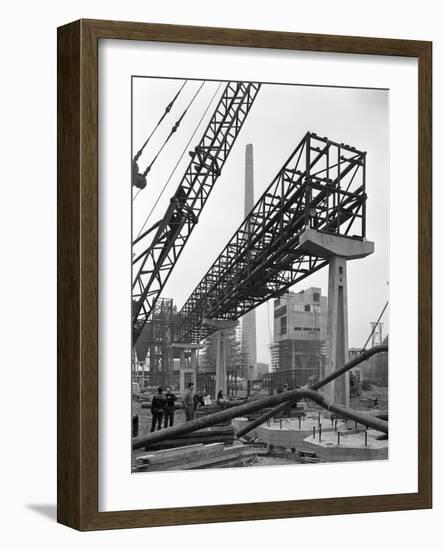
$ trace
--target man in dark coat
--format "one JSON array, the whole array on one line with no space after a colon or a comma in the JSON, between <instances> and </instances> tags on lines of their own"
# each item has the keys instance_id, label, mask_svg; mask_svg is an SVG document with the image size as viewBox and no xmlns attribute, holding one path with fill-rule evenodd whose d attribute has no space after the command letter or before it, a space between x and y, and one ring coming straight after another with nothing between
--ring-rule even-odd
<instances>
[{"instance_id":1,"label":"man in dark coat","mask_svg":"<svg viewBox=\"0 0 443 550\"><path fill-rule=\"evenodd\" d=\"M167 386L165 397L166 399L164 419L164 427L167 428L168 424L172 427L174 423L174 416L175 402L177 399L176 395L171 391L171 387Z\"/></svg>"},{"instance_id":2,"label":"man in dark coat","mask_svg":"<svg viewBox=\"0 0 443 550\"><path fill-rule=\"evenodd\" d=\"M152 422L151 423L151 432L154 432L157 425L157 430L160 430L162 426L162 421L164 413L166 403L166 399L163 393L163 389L159 386L157 394L153 397L151 405Z\"/></svg>"}]
</instances>

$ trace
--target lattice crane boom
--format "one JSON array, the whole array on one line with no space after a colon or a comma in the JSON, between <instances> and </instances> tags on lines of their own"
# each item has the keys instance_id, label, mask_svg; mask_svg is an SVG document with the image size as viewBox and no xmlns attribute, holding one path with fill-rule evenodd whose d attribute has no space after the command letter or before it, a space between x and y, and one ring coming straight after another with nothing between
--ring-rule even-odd
<instances>
[{"instance_id":1,"label":"lattice crane boom","mask_svg":"<svg viewBox=\"0 0 443 550\"><path fill-rule=\"evenodd\" d=\"M210 121L199 143L190 154L191 160L162 220L157 223L133 241L134 258L133 263L133 310L132 314L133 330L133 343L135 343L175 265L185 245L197 223L201 212L215 183L219 176L240 131L253 104L261 85L257 83L228 82Z\"/></svg>"}]
</instances>

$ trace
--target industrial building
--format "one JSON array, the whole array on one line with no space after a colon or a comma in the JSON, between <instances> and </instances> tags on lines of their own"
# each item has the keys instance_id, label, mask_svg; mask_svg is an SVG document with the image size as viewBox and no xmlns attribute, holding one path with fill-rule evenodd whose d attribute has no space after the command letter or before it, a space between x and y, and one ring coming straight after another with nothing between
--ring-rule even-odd
<instances>
[{"instance_id":1,"label":"industrial building","mask_svg":"<svg viewBox=\"0 0 443 550\"><path fill-rule=\"evenodd\" d=\"M327 304L327 297L321 295L321 288L311 287L298 293L289 292L274 300L274 341L271 348L272 373L279 373L286 371L291 371L291 381L297 385L306 384L312 376L321 377L324 373L326 346Z\"/></svg>"}]
</instances>

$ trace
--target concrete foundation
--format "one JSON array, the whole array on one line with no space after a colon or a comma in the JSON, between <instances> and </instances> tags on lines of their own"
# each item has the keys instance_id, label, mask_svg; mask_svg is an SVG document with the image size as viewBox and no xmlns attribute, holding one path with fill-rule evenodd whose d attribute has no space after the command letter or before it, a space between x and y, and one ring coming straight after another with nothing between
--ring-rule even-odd
<instances>
[{"instance_id":1,"label":"concrete foundation","mask_svg":"<svg viewBox=\"0 0 443 550\"><path fill-rule=\"evenodd\" d=\"M338 422L336 429L329 419L321 417L322 428L321 441L319 440L318 419L314 416L303 419L299 428L298 419L286 419L271 421L270 425L265 424L254 429L248 435L277 448L314 452L319 459L326 462L340 462L374 460L388 460L388 440L377 440L380 433L374 430L368 430L366 441L364 432L352 433L355 424L351 422ZM235 433L250 422L245 418L238 418L232 421ZM314 425L316 429L315 437L313 437L313 429ZM338 432L340 432L340 442L338 442Z\"/></svg>"},{"instance_id":2,"label":"concrete foundation","mask_svg":"<svg viewBox=\"0 0 443 550\"><path fill-rule=\"evenodd\" d=\"M367 435L367 444L365 447L365 436L363 432L353 435L341 436L339 445L337 433L331 432L322 434L322 442L319 441L318 436L314 439L312 434L303 441L303 450L315 452L319 459L329 462L363 461L370 460L387 460L389 456L388 447L389 443L388 440L378 440L379 432L372 430L368 430Z\"/></svg>"}]
</instances>

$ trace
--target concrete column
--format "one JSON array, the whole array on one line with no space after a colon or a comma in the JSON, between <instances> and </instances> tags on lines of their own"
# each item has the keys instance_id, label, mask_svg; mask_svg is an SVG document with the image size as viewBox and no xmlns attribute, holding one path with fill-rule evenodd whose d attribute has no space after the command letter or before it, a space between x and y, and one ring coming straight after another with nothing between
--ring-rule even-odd
<instances>
[{"instance_id":1,"label":"concrete column","mask_svg":"<svg viewBox=\"0 0 443 550\"><path fill-rule=\"evenodd\" d=\"M348 315L346 258L338 256L332 256L329 260L328 307L327 330L326 365L325 374L326 376L342 366L348 361ZM330 400L349 407L350 394L349 396L349 377L347 374L338 378L326 386L325 390Z\"/></svg>"},{"instance_id":2,"label":"concrete column","mask_svg":"<svg viewBox=\"0 0 443 550\"><path fill-rule=\"evenodd\" d=\"M363 240L351 239L347 237L321 233L311 228L307 228L300 236L299 249L322 258L328 259L329 263L327 338L325 376L329 374L346 363L348 359L348 318L346 262L367 257L375 251L374 242ZM325 386L325 392L329 399L349 407L349 375L344 375Z\"/></svg>"},{"instance_id":3,"label":"concrete column","mask_svg":"<svg viewBox=\"0 0 443 550\"><path fill-rule=\"evenodd\" d=\"M227 383L226 360L225 337L225 329L221 329L216 332L217 337L216 356L216 397L220 390L223 390L223 394L226 399L227 395Z\"/></svg>"},{"instance_id":4,"label":"concrete column","mask_svg":"<svg viewBox=\"0 0 443 550\"><path fill-rule=\"evenodd\" d=\"M253 309L242 317L242 339L241 344L243 357L245 358L245 371L241 374L249 380L255 380L257 377L257 364L256 341L256 313ZM247 144L245 154L245 198L244 207L245 217L250 213L254 205L254 183L253 160L253 144Z\"/></svg>"},{"instance_id":5,"label":"concrete column","mask_svg":"<svg viewBox=\"0 0 443 550\"><path fill-rule=\"evenodd\" d=\"M193 375L192 380L194 382L196 389L197 387L197 349L192 349L191 352L191 367Z\"/></svg>"},{"instance_id":6,"label":"concrete column","mask_svg":"<svg viewBox=\"0 0 443 550\"><path fill-rule=\"evenodd\" d=\"M186 366L185 359L185 351L184 349L180 349L180 367L179 390L182 394L184 392L185 388L185 370Z\"/></svg>"},{"instance_id":7,"label":"concrete column","mask_svg":"<svg viewBox=\"0 0 443 550\"><path fill-rule=\"evenodd\" d=\"M149 347L150 353L150 384L152 386L157 384L157 372L155 362L155 349L154 344Z\"/></svg>"}]
</instances>

